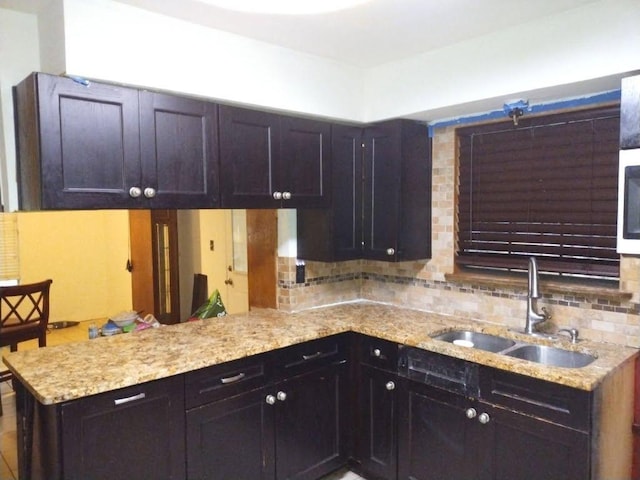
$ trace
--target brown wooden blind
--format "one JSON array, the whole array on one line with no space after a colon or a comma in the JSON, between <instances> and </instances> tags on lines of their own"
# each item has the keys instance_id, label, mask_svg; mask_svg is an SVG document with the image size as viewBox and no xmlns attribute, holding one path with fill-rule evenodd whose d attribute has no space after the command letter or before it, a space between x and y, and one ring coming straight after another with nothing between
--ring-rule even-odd
<instances>
[{"instance_id":1,"label":"brown wooden blind","mask_svg":"<svg viewBox=\"0 0 640 480\"><path fill-rule=\"evenodd\" d=\"M559 275L615 279L619 277L619 257L616 251L616 229L619 123L619 107L610 107L525 119L521 118L517 127L511 122L465 128L458 131L459 155L458 247L457 264L469 268L508 270L525 270L527 257L536 256L541 271Z\"/></svg>"}]
</instances>

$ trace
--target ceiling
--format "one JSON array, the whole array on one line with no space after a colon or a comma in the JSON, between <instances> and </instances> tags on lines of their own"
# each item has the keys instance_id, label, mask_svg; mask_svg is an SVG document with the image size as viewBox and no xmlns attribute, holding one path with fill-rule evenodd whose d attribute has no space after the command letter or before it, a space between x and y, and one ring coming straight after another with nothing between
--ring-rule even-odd
<instances>
[{"instance_id":1,"label":"ceiling","mask_svg":"<svg viewBox=\"0 0 640 480\"><path fill-rule=\"evenodd\" d=\"M234 12L211 6L198 0L116 0L124 3L206 26L360 67L366 68L406 58L463 41L505 28L529 22L599 0L374 0L363 5L333 13L309 16L267 15ZM53 0L0 0L0 7L34 13Z\"/></svg>"}]
</instances>

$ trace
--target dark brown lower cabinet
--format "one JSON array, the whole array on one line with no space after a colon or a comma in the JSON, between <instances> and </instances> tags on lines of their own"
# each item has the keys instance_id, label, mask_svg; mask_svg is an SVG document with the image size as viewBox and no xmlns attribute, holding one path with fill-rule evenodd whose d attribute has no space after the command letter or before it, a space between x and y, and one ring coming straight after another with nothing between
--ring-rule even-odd
<instances>
[{"instance_id":1,"label":"dark brown lower cabinet","mask_svg":"<svg viewBox=\"0 0 640 480\"><path fill-rule=\"evenodd\" d=\"M347 449L345 444L348 398L348 362L344 359L345 345L334 338L306 343L278 351L274 365L281 374L271 381L263 374L272 368L259 356L227 363L187 374L187 407L186 422L187 476L188 480L271 480L276 479L315 480L347 463Z\"/></svg>"},{"instance_id":2,"label":"dark brown lower cabinet","mask_svg":"<svg viewBox=\"0 0 640 480\"><path fill-rule=\"evenodd\" d=\"M601 440L593 425L594 395L588 392L479 365L466 361L365 336L335 335L168 378L55 405L42 405L17 381L16 402L18 421L18 457L21 480L112 480L116 479L183 480L316 480L348 464L369 480L511 480L515 479L578 480L594 479L592 451Z\"/></svg>"},{"instance_id":3,"label":"dark brown lower cabinet","mask_svg":"<svg viewBox=\"0 0 640 480\"><path fill-rule=\"evenodd\" d=\"M441 389L410 380L402 380L399 428L399 441L398 478L417 480L440 479L459 480L566 479L576 480L589 478L589 466L590 436L585 432L547 421Z\"/></svg>"},{"instance_id":4,"label":"dark brown lower cabinet","mask_svg":"<svg viewBox=\"0 0 640 480\"><path fill-rule=\"evenodd\" d=\"M361 365L358 392L358 402L355 414L359 417L358 426L356 448L357 471L368 478L391 480L396 479L397 439L396 427L397 423L397 385L398 379L395 373L379 369L366 365Z\"/></svg>"},{"instance_id":5,"label":"dark brown lower cabinet","mask_svg":"<svg viewBox=\"0 0 640 480\"><path fill-rule=\"evenodd\" d=\"M184 423L184 383L181 375L80 399L63 404L60 408L62 470L60 478L51 471L41 477L48 480L56 478L76 480L152 479L179 480L185 478Z\"/></svg>"},{"instance_id":6,"label":"dark brown lower cabinet","mask_svg":"<svg viewBox=\"0 0 640 480\"><path fill-rule=\"evenodd\" d=\"M187 412L187 478L191 480L229 480L274 480L274 445L273 428L274 408L265 402L267 387L251 391L192 409Z\"/></svg>"},{"instance_id":7,"label":"dark brown lower cabinet","mask_svg":"<svg viewBox=\"0 0 640 480\"><path fill-rule=\"evenodd\" d=\"M346 463L347 454L344 442L347 417L347 373L346 362L336 365L332 364L322 368L284 381L276 385L275 448L276 479L314 480L337 469Z\"/></svg>"}]
</instances>

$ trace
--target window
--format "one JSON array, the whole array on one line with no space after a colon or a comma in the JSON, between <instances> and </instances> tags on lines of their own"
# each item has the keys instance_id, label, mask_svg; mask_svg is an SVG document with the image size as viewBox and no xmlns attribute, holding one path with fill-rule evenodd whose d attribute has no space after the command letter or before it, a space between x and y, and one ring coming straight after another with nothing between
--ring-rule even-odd
<instances>
[{"instance_id":1,"label":"window","mask_svg":"<svg viewBox=\"0 0 640 480\"><path fill-rule=\"evenodd\" d=\"M19 277L18 235L17 220L17 213L4 213L0 212L0 286L5 285L12 285L16 284Z\"/></svg>"},{"instance_id":2,"label":"window","mask_svg":"<svg viewBox=\"0 0 640 480\"><path fill-rule=\"evenodd\" d=\"M500 271L525 270L528 256L536 256L541 271L559 276L616 280L619 276L619 257L616 251L617 184L619 139L619 107L608 107L530 118L521 118L517 127L511 122L462 128L457 131L459 154L458 247L456 264L466 269Z\"/></svg>"}]
</instances>

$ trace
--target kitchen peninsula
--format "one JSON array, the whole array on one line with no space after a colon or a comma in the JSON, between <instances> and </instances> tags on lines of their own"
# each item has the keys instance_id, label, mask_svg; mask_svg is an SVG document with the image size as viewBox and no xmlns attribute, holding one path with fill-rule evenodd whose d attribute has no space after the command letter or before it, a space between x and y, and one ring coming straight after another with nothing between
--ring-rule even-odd
<instances>
[{"instance_id":1,"label":"kitchen peninsula","mask_svg":"<svg viewBox=\"0 0 640 480\"><path fill-rule=\"evenodd\" d=\"M328 433L335 453L318 469L287 465L279 459L292 456L304 458L305 453L278 450L295 447L294 443L281 443L288 422L301 424L276 411L275 432L235 430L228 442L262 435L260 463L274 468L264 478L318 478L350 461L358 468L362 461L352 452L359 429L352 418L362 418L357 365L390 359L388 370L396 372L400 351L414 347L479 370L481 378L501 379L506 374L520 382L533 382L558 391L553 396L567 398L567 414L574 415L571 405L575 396L585 406L584 417L562 431L580 431L587 449L586 478L603 478L602 473L619 472L630 466L619 439L630 435L634 349L585 341L573 345L567 340L554 340L553 346L596 354L598 359L585 367L574 369L552 367L432 339L432 335L446 330L465 329L521 340L524 336L494 324L476 322L370 302L355 302L292 314L271 310L255 310L249 313L193 322L42 349L11 353L3 359L17 379L20 478L83 479L83 462L109 465L113 458L120 465L154 463L165 478L200 478L196 466L206 461L193 455L207 425L224 425L224 415L234 409L234 403L250 395L263 417L265 408L286 405L290 416L297 406L304 413L310 406L296 403L306 398L322 404L323 391L312 391L316 384L333 393L327 401L337 431ZM165 439L169 458L145 458L149 432L135 430L153 424L165 429L152 434ZM138 451L118 450L118 445L88 444L95 441L82 428L98 428L114 443L127 437L125 444L140 445ZM386 382L388 391L397 390L399 410L406 406L409 380L399 375L392 383ZM123 412L138 401L150 403L130 416ZM215 412L216 423L202 423L203 415ZM374 344L378 342L391 350L386 358ZM403 442L396 451L401 465L404 461ZM151 386L151 393L138 393L139 386ZM84 458L90 453L102 452L103 458ZM493 405L497 419L505 408ZM527 338L527 342L544 343L548 340ZM216 379L215 385L206 383L208 377ZM111 410L108 417L102 415L105 408ZM375 364L376 369L384 371L382 364ZM224 393L217 387L232 388Z\"/></svg>"}]
</instances>

